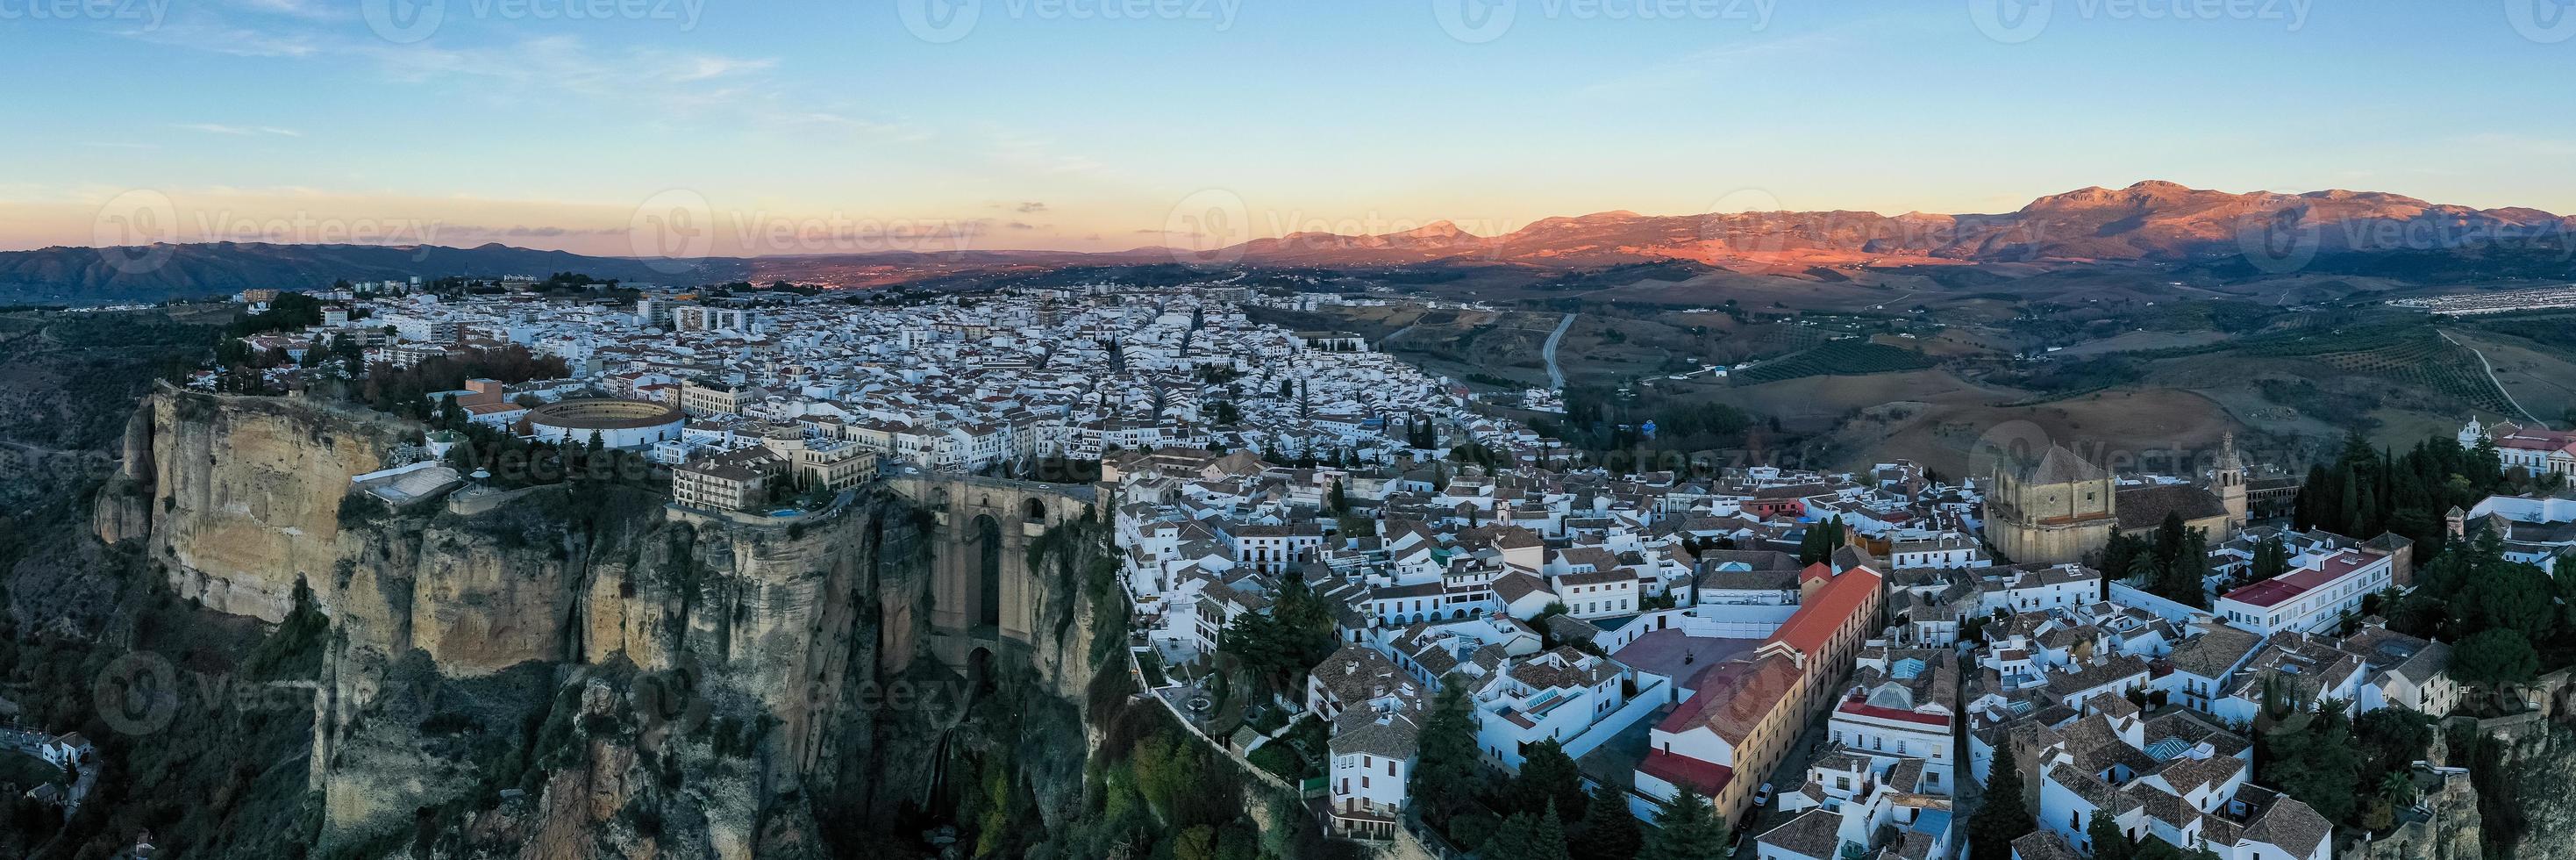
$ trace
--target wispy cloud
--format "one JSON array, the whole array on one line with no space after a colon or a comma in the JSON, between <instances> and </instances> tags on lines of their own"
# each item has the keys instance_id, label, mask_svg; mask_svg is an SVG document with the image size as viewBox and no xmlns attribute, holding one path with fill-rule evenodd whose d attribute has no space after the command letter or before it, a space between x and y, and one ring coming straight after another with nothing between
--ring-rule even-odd
<instances>
[{"instance_id":1,"label":"wispy cloud","mask_svg":"<svg viewBox=\"0 0 2576 860\"><path fill-rule=\"evenodd\" d=\"M1879 25L1871 19L1835 28L1785 35L1754 33L1746 38L1687 54L1582 87L1577 94L1589 98L1634 98L1641 94L1658 99L1678 86L1697 88L1711 78L1757 67L1790 68L1827 61L1855 47L1854 31Z\"/></svg>"},{"instance_id":2,"label":"wispy cloud","mask_svg":"<svg viewBox=\"0 0 2576 860\"><path fill-rule=\"evenodd\" d=\"M336 6L322 0L234 0L233 5L250 11L285 15L315 20L340 20L348 18L351 11L347 6L357 5Z\"/></svg>"},{"instance_id":3,"label":"wispy cloud","mask_svg":"<svg viewBox=\"0 0 2576 860\"><path fill-rule=\"evenodd\" d=\"M240 136L270 136L301 137L302 133L296 130L269 126L252 126L211 123L174 123L173 128L216 134Z\"/></svg>"},{"instance_id":4,"label":"wispy cloud","mask_svg":"<svg viewBox=\"0 0 2576 860\"><path fill-rule=\"evenodd\" d=\"M686 82L715 79L753 71L766 71L778 65L775 59L744 59L701 55L686 58L676 64L668 74L670 80Z\"/></svg>"}]
</instances>

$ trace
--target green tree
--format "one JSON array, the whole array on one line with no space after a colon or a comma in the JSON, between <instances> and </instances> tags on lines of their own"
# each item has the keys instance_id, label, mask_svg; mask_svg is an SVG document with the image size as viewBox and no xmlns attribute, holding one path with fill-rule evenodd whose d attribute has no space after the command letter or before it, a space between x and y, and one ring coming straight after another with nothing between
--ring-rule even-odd
<instances>
[{"instance_id":1,"label":"green tree","mask_svg":"<svg viewBox=\"0 0 2576 860\"><path fill-rule=\"evenodd\" d=\"M2106 810L2095 810L2085 830L2087 838L2091 843L2093 860L2133 860L2133 843L2118 827L2112 815Z\"/></svg>"},{"instance_id":2,"label":"green tree","mask_svg":"<svg viewBox=\"0 0 2576 860\"><path fill-rule=\"evenodd\" d=\"M2473 686L2495 688L2528 684L2538 675L2540 666L2539 657L2528 638L2518 631L2507 628L2493 628L2468 636L2455 647L2448 672L2456 681Z\"/></svg>"},{"instance_id":3,"label":"green tree","mask_svg":"<svg viewBox=\"0 0 2576 860\"><path fill-rule=\"evenodd\" d=\"M1727 825L1715 816L1709 800L1687 786L1683 786L1676 794L1661 804L1656 819L1657 828L1646 836L1638 854L1639 860L1704 860L1723 856L1729 836Z\"/></svg>"},{"instance_id":4,"label":"green tree","mask_svg":"<svg viewBox=\"0 0 2576 860\"><path fill-rule=\"evenodd\" d=\"M1172 853L1174 860L1217 860L1217 850L1218 842L1215 828L1204 824L1183 829L1174 838Z\"/></svg>"},{"instance_id":5,"label":"green tree","mask_svg":"<svg viewBox=\"0 0 2576 860\"><path fill-rule=\"evenodd\" d=\"M1536 820L1528 813L1516 813L1507 817L1487 836L1483 838L1475 850L1482 860L1528 860L1532 857L1530 846L1536 835Z\"/></svg>"},{"instance_id":6,"label":"green tree","mask_svg":"<svg viewBox=\"0 0 2576 860\"><path fill-rule=\"evenodd\" d=\"M1583 792L1580 773L1574 760L1565 754L1559 741L1549 738L1531 745L1517 774L1508 786L1504 800L1506 811L1533 812L1551 808L1579 817L1585 814L1588 798Z\"/></svg>"},{"instance_id":7,"label":"green tree","mask_svg":"<svg viewBox=\"0 0 2576 860\"><path fill-rule=\"evenodd\" d=\"M1522 856L1529 860L1571 860L1568 848L1567 837L1557 808L1552 802L1548 807L1533 815L1533 825L1527 851Z\"/></svg>"},{"instance_id":8,"label":"green tree","mask_svg":"<svg viewBox=\"0 0 2576 860\"><path fill-rule=\"evenodd\" d=\"M2258 546L2251 564L2250 579L2254 581L2266 581L2288 574L2290 567L2290 553L2280 536L2273 536Z\"/></svg>"},{"instance_id":9,"label":"green tree","mask_svg":"<svg viewBox=\"0 0 2576 860\"><path fill-rule=\"evenodd\" d=\"M1578 832L1580 838L1569 847L1576 860L1635 860L1642 846L1642 837L1636 820L1629 807L1621 790L1604 781L1590 798Z\"/></svg>"},{"instance_id":10,"label":"green tree","mask_svg":"<svg viewBox=\"0 0 2576 860\"><path fill-rule=\"evenodd\" d=\"M2258 723L2272 723L2257 735L2255 778L2263 784L2303 800L2329 821L2350 824L2357 809L2361 758L2353 739L2346 703L2329 700L2314 711L2292 706L2287 717L2274 723L2258 716Z\"/></svg>"},{"instance_id":11,"label":"green tree","mask_svg":"<svg viewBox=\"0 0 2576 860\"><path fill-rule=\"evenodd\" d=\"M2142 539L2127 534L2115 533L2110 538L2104 549L2100 568L2106 582L2126 581L2138 576L2152 567L2150 548Z\"/></svg>"},{"instance_id":12,"label":"green tree","mask_svg":"<svg viewBox=\"0 0 2576 860\"><path fill-rule=\"evenodd\" d=\"M1485 789L1485 776L1478 761L1474 722L1464 684L1450 678L1443 686L1425 716L1417 740L1417 760L1408 785L1409 794L1425 821L1445 830L1454 817L1472 808Z\"/></svg>"},{"instance_id":13,"label":"green tree","mask_svg":"<svg viewBox=\"0 0 2576 860\"><path fill-rule=\"evenodd\" d=\"M2011 841L2033 831L2037 824L2025 805L2023 779L2008 742L1997 746L1983 800L1969 822L1970 860L2011 860Z\"/></svg>"}]
</instances>

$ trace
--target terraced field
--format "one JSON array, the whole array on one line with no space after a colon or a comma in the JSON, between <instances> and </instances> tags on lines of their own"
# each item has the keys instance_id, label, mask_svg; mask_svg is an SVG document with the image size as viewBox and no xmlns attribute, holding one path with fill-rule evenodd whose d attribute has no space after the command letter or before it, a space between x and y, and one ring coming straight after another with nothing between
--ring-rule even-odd
<instances>
[{"instance_id":1,"label":"terraced field","mask_svg":"<svg viewBox=\"0 0 2576 860\"><path fill-rule=\"evenodd\" d=\"M2435 336L2409 338L2373 349L2317 354L2314 359L2340 370L2425 388L2491 412L2517 415L2518 411L2494 383L2475 354Z\"/></svg>"}]
</instances>

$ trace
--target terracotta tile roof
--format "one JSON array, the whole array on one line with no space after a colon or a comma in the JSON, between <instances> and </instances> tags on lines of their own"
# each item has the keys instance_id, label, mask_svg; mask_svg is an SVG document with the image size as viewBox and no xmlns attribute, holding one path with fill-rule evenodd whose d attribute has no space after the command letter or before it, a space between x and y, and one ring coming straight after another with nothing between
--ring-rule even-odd
<instances>
[{"instance_id":1,"label":"terracotta tile roof","mask_svg":"<svg viewBox=\"0 0 2576 860\"><path fill-rule=\"evenodd\" d=\"M1687 786L1704 796L1712 796L1722 791L1731 783L1733 772L1729 767L1661 750L1650 750L1638 766L1638 770L1678 786Z\"/></svg>"},{"instance_id":2,"label":"terracotta tile roof","mask_svg":"<svg viewBox=\"0 0 2576 860\"><path fill-rule=\"evenodd\" d=\"M1692 680L1693 695L1664 719L1656 728L1676 734L1705 726L1731 745L1740 745L1771 712L1780 706L1804 678L1797 667L1786 657L1771 655L1755 660L1730 660L1707 668Z\"/></svg>"},{"instance_id":3,"label":"terracotta tile roof","mask_svg":"<svg viewBox=\"0 0 2576 860\"><path fill-rule=\"evenodd\" d=\"M1807 597L1796 611L1765 641L1785 643L1811 658L1820 654L1829 640L1857 613L1868 612L1881 598L1881 576L1869 568L1860 566L1835 577Z\"/></svg>"}]
</instances>

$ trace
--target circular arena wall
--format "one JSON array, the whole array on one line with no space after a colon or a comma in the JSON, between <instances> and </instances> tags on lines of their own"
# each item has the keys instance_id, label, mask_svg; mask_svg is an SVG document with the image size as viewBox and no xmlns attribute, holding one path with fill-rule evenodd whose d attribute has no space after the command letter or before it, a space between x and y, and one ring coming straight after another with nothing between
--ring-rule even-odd
<instances>
[{"instance_id":1,"label":"circular arena wall","mask_svg":"<svg viewBox=\"0 0 2576 860\"><path fill-rule=\"evenodd\" d=\"M590 398L567 400L532 408L526 418L534 436L538 440L563 444L586 445L595 432L608 448L634 448L680 438L685 419L680 410L664 404L620 399Z\"/></svg>"}]
</instances>

